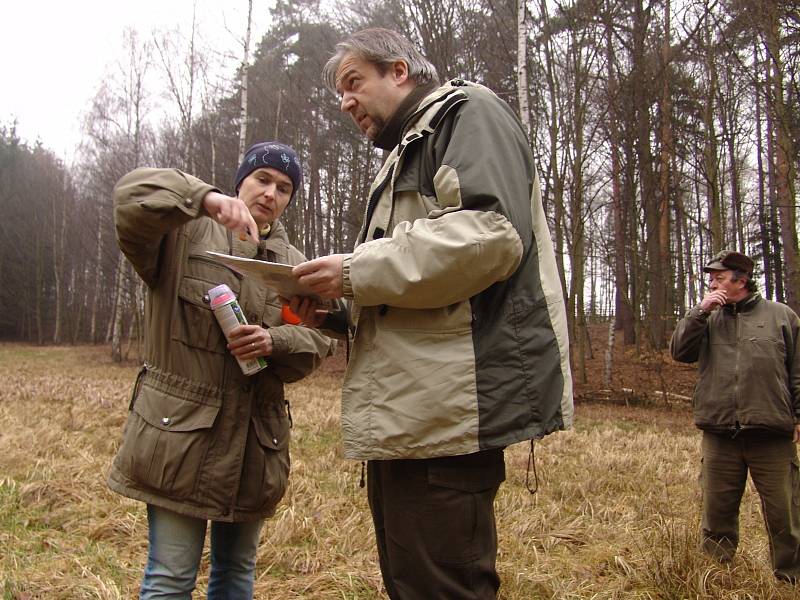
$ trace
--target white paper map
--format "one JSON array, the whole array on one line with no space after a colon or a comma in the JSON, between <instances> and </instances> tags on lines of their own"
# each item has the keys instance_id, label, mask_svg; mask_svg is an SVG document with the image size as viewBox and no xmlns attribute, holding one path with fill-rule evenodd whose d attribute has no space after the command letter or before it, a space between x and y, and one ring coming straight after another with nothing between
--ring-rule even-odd
<instances>
[{"instance_id":1,"label":"white paper map","mask_svg":"<svg viewBox=\"0 0 800 600\"><path fill-rule=\"evenodd\" d=\"M244 258L211 251L207 251L214 259L245 275L253 277L272 289L280 296L288 299L294 296L312 296L322 303L321 299L310 289L300 284L292 274L292 266L284 264Z\"/></svg>"}]
</instances>

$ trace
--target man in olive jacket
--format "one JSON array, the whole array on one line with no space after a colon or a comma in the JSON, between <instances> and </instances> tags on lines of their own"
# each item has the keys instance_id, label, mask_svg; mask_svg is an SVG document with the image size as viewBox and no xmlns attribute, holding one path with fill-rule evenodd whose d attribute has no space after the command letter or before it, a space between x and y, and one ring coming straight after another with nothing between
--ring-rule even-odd
<instances>
[{"instance_id":1,"label":"man in olive jacket","mask_svg":"<svg viewBox=\"0 0 800 600\"><path fill-rule=\"evenodd\" d=\"M760 497L770 543L771 562L776 577L794 583L800 574L800 477L795 446L800 437L800 320L788 306L761 298L752 279L754 262L744 254L725 250L714 256L704 268L709 277L709 291L698 306L691 309L677 325L671 340L672 358L682 362L699 362L699 376L693 399L695 424L703 430L701 483L703 492L702 526L703 548L716 559L726 562L733 558L739 541L738 522L739 507L749 471Z\"/></svg>"},{"instance_id":2,"label":"man in olive jacket","mask_svg":"<svg viewBox=\"0 0 800 600\"><path fill-rule=\"evenodd\" d=\"M308 375L334 348L332 340L311 329L284 324L281 318L281 302L275 293L208 257L207 250L296 265L305 259L290 243L278 219L302 183L300 164L292 148L272 141L251 146L237 172L234 188L238 196L230 197L196 178L173 169L138 169L124 176L115 187L115 222L119 245L147 286L145 325L145 364L135 384L123 441L107 478L111 489L148 504L149 552L139 598L191 598L208 524L211 520L211 568L208 586L208 599L252 598L256 551L263 519L273 514L286 489L289 467L289 426L283 385ZM209 306L208 290L224 282L236 295L248 323L233 330L228 344ZM268 367L249 377L243 374L236 357L247 360L266 356Z\"/></svg>"},{"instance_id":3,"label":"man in olive jacket","mask_svg":"<svg viewBox=\"0 0 800 600\"><path fill-rule=\"evenodd\" d=\"M458 80L439 86L435 68L406 39L391 30L373 29L357 32L341 43L325 68L326 81L341 97L341 108L387 157L370 190L365 216L354 253L320 258L295 267L295 274L324 298L348 298L355 333L343 391L342 424L346 457L368 461L368 496L376 531L380 566L391 599L494 598L500 583L495 567L497 542L492 502L504 477L503 447L571 427L572 395L564 302L530 146L523 129L510 107L484 86ZM311 307L294 302L306 323L316 322Z\"/></svg>"}]
</instances>

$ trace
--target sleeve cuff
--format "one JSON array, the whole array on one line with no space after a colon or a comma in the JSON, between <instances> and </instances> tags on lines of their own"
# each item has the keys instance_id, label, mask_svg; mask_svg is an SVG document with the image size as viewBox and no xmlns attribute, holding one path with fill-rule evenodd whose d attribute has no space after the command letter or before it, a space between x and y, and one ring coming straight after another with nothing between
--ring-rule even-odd
<instances>
[{"instance_id":1,"label":"sleeve cuff","mask_svg":"<svg viewBox=\"0 0 800 600\"><path fill-rule=\"evenodd\" d=\"M342 266L342 283L343 297L353 299L354 295L352 284L350 277L350 267L353 255L351 254L344 255Z\"/></svg>"},{"instance_id":2,"label":"sleeve cuff","mask_svg":"<svg viewBox=\"0 0 800 600\"><path fill-rule=\"evenodd\" d=\"M271 336L273 347L271 356L284 356L289 353L289 349L288 336L285 335L285 331L282 331L282 327L277 327L269 328L268 331Z\"/></svg>"},{"instance_id":3,"label":"sleeve cuff","mask_svg":"<svg viewBox=\"0 0 800 600\"><path fill-rule=\"evenodd\" d=\"M182 211L193 218L196 218L201 215L208 215L203 208L203 198L211 191L222 193L219 189L213 186L199 180L192 182L190 179L190 187L179 202L179 205Z\"/></svg>"}]
</instances>

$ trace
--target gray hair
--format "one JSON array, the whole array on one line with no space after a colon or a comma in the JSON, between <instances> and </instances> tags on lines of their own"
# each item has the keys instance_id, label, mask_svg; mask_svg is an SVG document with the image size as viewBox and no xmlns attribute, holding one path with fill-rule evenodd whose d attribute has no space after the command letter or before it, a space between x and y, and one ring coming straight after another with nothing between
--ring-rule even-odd
<instances>
[{"instance_id":1,"label":"gray hair","mask_svg":"<svg viewBox=\"0 0 800 600\"><path fill-rule=\"evenodd\" d=\"M415 47L408 39L394 31L381 28L367 28L354 33L336 45L336 52L325 65L322 73L325 84L333 91L336 87L336 73L345 54L351 53L375 65L382 76L395 61L402 61L407 64L410 78L418 85L434 82L439 83L439 78L435 68Z\"/></svg>"},{"instance_id":2,"label":"gray hair","mask_svg":"<svg viewBox=\"0 0 800 600\"><path fill-rule=\"evenodd\" d=\"M747 272L740 270L736 269L732 270L731 281L738 281L745 280L745 289L749 292L756 292L758 288L756 282L751 278Z\"/></svg>"}]
</instances>

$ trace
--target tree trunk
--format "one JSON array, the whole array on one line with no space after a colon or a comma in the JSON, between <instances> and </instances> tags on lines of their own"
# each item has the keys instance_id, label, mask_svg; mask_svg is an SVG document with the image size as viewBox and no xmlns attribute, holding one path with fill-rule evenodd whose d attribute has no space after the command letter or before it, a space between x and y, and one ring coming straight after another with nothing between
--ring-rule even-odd
<instances>
[{"instance_id":1,"label":"tree trunk","mask_svg":"<svg viewBox=\"0 0 800 600\"><path fill-rule=\"evenodd\" d=\"M36 336L37 344L41 346L44 342L44 329L42 313L43 309L42 305L44 286L44 243L42 238L45 232L41 231L36 234L35 249L36 247L35 274L33 293L35 297L35 314Z\"/></svg>"},{"instance_id":2,"label":"tree trunk","mask_svg":"<svg viewBox=\"0 0 800 600\"><path fill-rule=\"evenodd\" d=\"M783 262L781 244L781 237L779 221L779 206L777 192L777 176L775 166L776 162L775 139L775 131L773 117L773 99L769 89L771 80L769 59L765 62L767 87L766 98L766 126L767 130L766 137L767 141L768 187L771 249L769 254L772 265L772 270L775 275L775 300L779 302L785 302L785 290L783 272Z\"/></svg>"},{"instance_id":3,"label":"tree trunk","mask_svg":"<svg viewBox=\"0 0 800 600\"><path fill-rule=\"evenodd\" d=\"M571 144L572 148L570 208L569 220L570 226L570 255L571 277L570 295L575 323L572 339L577 348L575 359L576 372L580 382L585 383L587 379L586 369L587 337L584 290L586 257L585 222L583 211L585 199L583 172L584 153L585 149L584 130L586 119L586 106L583 99L585 75L580 45L573 40L571 44L572 59L571 63L574 79L571 102L572 134Z\"/></svg>"},{"instance_id":4,"label":"tree trunk","mask_svg":"<svg viewBox=\"0 0 800 600\"><path fill-rule=\"evenodd\" d=\"M253 4L252 0L248 0L248 13L246 33L243 48L244 52L240 70L240 86L241 90L240 105L239 149L237 162L239 163L243 160L246 147L248 108L248 71L252 21L252 8Z\"/></svg>"},{"instance_id":5,"label":"tree trunk","mask_svg":"<svg viewBox=\"0 0 800 600\"><path fill-rule=\"evenodd\" d=\"M184 161L190 173L196 173L194 143L193 120L193 100L195 89L196 66L197 62L196 49L195 43L197 26L196 21L197 3L193 4L192 24L189 53L189 76L188 95L184 119Z\"/></svg>"},{"instance_id":6,"label":"tree trunk","mask_svg":"<svg viewBox=\"0 0 800 600\"><path fill-rule=\"evenodd\" d=\"M78 285L76 283L75 268L72 272L72 280L71 285L77 306L76 314L73 322L72 339L71 341L72 345L77 344L80 336L82 324L82 320L85 308L88 301L88 286L86 281L88 272L86 268L81 267L82 278L82 284Z\"/></svg>"},{"instance_id":7,"label":"tree trunk","mask_svg":"<svg viewBox=\"0 0 800 600\"><path fill-rule=\"evenodd\" d=\"M557 107L557 100L561 95L560 89L554 74L554 61L546 0L541 0L540 8L544 31L545 49L545 68L549 101L551 107L548 129L550 155L549 153L548 172L544 178L552 180L553 210L553 231L555 254L558 272L561 280L562 292L565 299L569 297L567 289L563 250L564 246L563 219L564 207L564 177L560 170L558 157L559 139L560 132ZM573 316L568 310L569 329L572 333Z\"/></svg>"},{"instance_id":8,"label":"tree trunk","mask_svg":"<svg viewBox=\"0 0 800 600\"><path fill-rule=\"evenodd\" d=\"M603 384L605 388L610 388L612 383L614 347L615 341L615 329L613 319L609 324L606 350L604 360Z\"/></svg>"},{"instance_id":9,"label":"tree trunk","mask_svg":"<svg viewBox=\"0 0 800 600\"><path fill-rule=\"evenodd\" d=\"M629 284L626 263L626 215L630 214L624 205L621 178L619 117L619 87L616 75L616 59L613 45L612 18L610 14L611 7L607 5L606 36L607 93L607 102L609 113L607 121L611 159L612 200L611 204L614 236L615 325L616 329L623 331L623 341L625 345L632 345L635 341L634 317L629 295Z\"/></svg>"},{"instance_id":10,"label":"tree trunk","mask_svg":"<svg viewBox=\"0 0 800 600\"><path fill-rule=\"evenodd\" d=\"M783 245L785 265L785 289L786 303L796 312L800 312L800 254L796 226L796 214L794 182L795 177L794 156L795 158L790 119L783 97L783 66L780 55L782 42L780 35L780 22L775 4L770 2L769 18L765 30L765 40L771 63L771 93L772 121L775 133L775 160L776 192L780 225L781 238Z\"/></svg>"},{"instance_id":11,"label":"tree trunk","mask_svg":"<svg viewBox=\"0 0 800 600\"><path fill-rule=\"evenodd\" d=\"M734 215L734 219L738 251L746 254L747 252L742 209L743 200L741 190L741 185L739 169L739 161L736 152L734 131L736 126L734 111L732 109L727 111L726 119L723 120L723 136L726 140L727 149L730 163L731 193L731 202Z\"/></svg>"},{"instance_id":12,"label":"tree trunk","mask_svg":"<svg viewBox=\"0 0 800 600\"><path fill-rule=\"evenodd\" d=\"M56 345L62 342L63 318L62 310L64 299L63 273L65 262L65 244L67 224L67 209L65 204L67 200L66 194L62 197L58 194L54 194L52 200L53 258L52 262L54 281L55 307L53 341ZM60 223L57 214L59 206L61 210ZM67 185L60 186L66 191Z\"/></svg>"},{"instance_id":13,"label":"tree trunk","mask_svg":"<svg viewBox=\"0 0 800 600\"><path fill-rule=\"evenodd\" d=\"M98 310L99 303L97 299L101 289L102 282L101 278L102 270L101 266L102 262L102 227L100 226L102 220L98 214L98 224L96 228L97 233L96 236L95 274L94 285L94 299L90 299L87 294L87 300L91 300L90 332L89 337L91 343L97 343L97 332ZM101 213L104 207L100 204L97 211Z\"/></svg>"},{"instance_id":14,"label":"tree trunk","mask_svg":"<svg viewBox=\"0 0 800 600\"><path fill-rule=\"evenodd\" d=\"M115 310L113 320L113 326L111 340L111 354L113 362L121 362L122 358L122 353L121 349L122 337L123 321L125 310L125 304L124 299L126 295L127 281L126 272L128 263L124 255L120 251L117 267Z\"/></svg>"},{"instance_id":15,"label":"tree trunk","mask_svg":"<svg viewBox=\"0 0 800 600\"><path fill-rule=\"evenodd\" d=\"M519 114L522 125L526 135L530 141L531 135L530 113L528 99L527 58L527 39L526 0L517 0L517 92L519 108Z\"/></svg>"},{"instance_id":16,"label":"tree trunk","mask_svg":"<svg viewBox=\"0 0 800 600\"><path fill-rule=\"evenodd\" d=\"M662 348L666 340L666 331L670 328L674 313L674 296L671 292L674 288L670 285L672 265L670 258L670 224L671 166L674 153L672 129L672 105L670 93L670 64L671 60L670 45L670 0L664 0L664 29L661 53L661 69L662 91L659 109L660 121L660 172L659 187L658 270L661 275L659 282L662 286L650 292L661 296L658 303L662 308L662 322L658 330L658 349Z\"/></svg>"},{"instance_id":17,"label":"tree trunk","mask_svg":"<svg viewBox=\"0 0 800 600\"><path fill-rule=\"evenodd\" d=\"M711 226L711 252L715 253L723 249L726 243L723 226L722 210L719 187L718 149L716 139L715 112L715 101L718 90L718 81L715 51L711 36L710 28L706 25L705 37L706 57L706 73L708 78L704 114L704 122L706 134L704 157L707 190L706 194Z\"/></svg>"},{"instance_id":18,"label":"tree trunk","mask_svg":"<svg viewBox=\"0 0 800 600\"><path fill-rule=\"evenodd\" d=\"M754 92L756 139L756 150L758 185L758 220L760 236L760 241L765 281L765 297L769 299L776 299L773 280L774 274L772 261L770 257L770 238L769 217L766 204L763 156L764 151L763 147L762 116L761 110L763 93L761 82L761 70L759 66L761 62L758 51L758 41L754 40L753 63L757 67L754 79Z\"/></svg>"},{"instance_id":19,"label":"tree trunk","mask_svg":"<svg viewBox=\"0 0 800 600\"><path fill-rule=\"evenodd\" d=\"M636 127L636 148L644 210L645 232L645 242L647 261L648 332L651 346L656 350L665 347L666 338L664 324L666 275L659 267L661 257L660 230L660 205L654 170L654 161L650 135L652 125L650 116L651 96L651 74L649 70L645 41L647 36L648 22L643 0L636 0L634 8L633 51L632 59L634 64L632 73L633 105Z\"/></svg>"},{"instance_id":20,"label":"tree trunk","mask_svg":"<svg viewBox=\"0 0 800 600\"><path fill-rule=\"evenodd\" d=\"M677 269L676 284L677 292L676 296L677 302L677 311L680 316L686 312L687 282L688 281L693 294L694 289L693 282L687 275L686 271L690 266L690 261L687 256L688 250L688 243L685 249L683 244L684 238L684 232L686 224L684 211L680 196L680 194L676 194L674 205L675 238L674 238Z\"/></svg>"}]
</instances>

